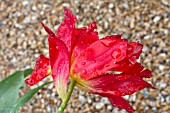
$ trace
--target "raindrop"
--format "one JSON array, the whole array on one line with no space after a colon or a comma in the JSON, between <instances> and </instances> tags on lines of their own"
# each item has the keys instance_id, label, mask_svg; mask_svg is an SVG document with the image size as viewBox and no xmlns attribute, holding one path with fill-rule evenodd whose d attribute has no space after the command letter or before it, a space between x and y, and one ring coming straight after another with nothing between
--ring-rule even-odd
<instances>
[{"instance_id":1,"label":"raindrop","mask_svg":"<svg viewBox=\"0 0 170 113\"><path fill-rule=\"evenodd\" d=\"M104 67L109 67L110 65L111 64L108 64L104 65Z\"/></svg>"},{"instance_id":2,"label":"raindrop","mask_svg":"<svg viewBox=\"0 0 170 113\"><path fill-rule=\"evenodd\" d=\"M92 63L96 63L96 60L93 60Z\"/></svg>"},{"instance_id":3,"label":"raindrop","mask_svg":"<svg viewBox=\"0 0 170 113\"><path fill-rule=\"evenodd\" d=\"M132 51L132 47L128 47L128 51Z\"/></svg>"},{"instance_id":4,"label":"raindrop","mask_svg":"<svg viewBox=\"0 0 170 113\"><path fill-rule=\"evenodd\" d=\"M115 42L116 41L113 41L101 40L101 42L104 46L108 47L112 46Z\"/></svg>"},{"instance_id":5,"label":"raindrop","mask_svg":"<svg viewBox=\"0 0 170 113\"><path fill-rule=\"evenodd\" d=\"M85 69L81 72L84 74L87 74L87 71Z\"/></svg>"},{"instance_id":6,"label":"raindrop","mask_svg":"<svg viewBox=\"0 0 170 113\"><path fill-rule=\"evenodd\" d=\"M125 94L125 92L122 92L122 96L126 95Z\"/></svg>"},{"instance_id":7,"label":"raindrop","mask_svg":"<svg viewBox=\"0 0 170 113\"><path fill-rule=\"evenodd\" d=\"M83 53L79 54L82 56L85 56L85 54Z\"/></svg>"},{"instance_id":8,"label":"raindrop","mask_svg":"<svg viewBox=\"0 0 170 113\"><path fill-rule=\"evenodd\" d=\"M88 60L88 57L83 58L86 60Z\"/></svg>"},{"instance_id":9,"label":"raindrop","mask_svg":"<svg viewBox=\"0 0 170 113\"><path fill-rule=\"evenodd\" d=\"M122 50L118 49L114 51L113 50L112 57L114 59L118 59L121 55L121 51Z\"/></svg>"},{"instance_id":10,"label":"raindrop","mask_svg":"<svg viewBox=\"0 0 170 113\"><path fill-rule=\"evenodd\" d=\"M59 75L61 73L61 69L59 69L58 72Z\"/></svg>"},{"instance_id":11,"label":"raindrop","mask_svg":"<svg viewBox=\"0 0 170 113\"><path fill-rule=\"evenodd\" d=\"M47 68L47 64L43 64L45 65L42 67Z\"/></svg>"},{"instance_id":12,"label":"raindrop","mask_svg":"<svg viewBox=\"0 0 170 113\"><path fill-rule=\"evenodd\" d=\"M74 53L74 57L77 57L78 55L75 51Z\"/></svg>"},{"instance_id":13,"label":"raindrop","mask_svg":"<svg viewBox=\"0 0 170 113\"><path fill-rule=\"evenodd\" d=\"M137 60L136 56L131 56L129 59L130 62L134 64L135 62L136 64L136 58Z\"/></svg>"},{"instance_id":14,"label":"raindrop","mask_svg":"<svg viewBox=\"0 0 170 113\"><path fill-rule=\"evenodd\" d=\"M85 65L86 63L87 62L83 62L82 65Z\"/></svg>"},{"instance_id":15,"label":"raindrop","mask_svg":"<svg viewBox=\"0 0 170 113\"><path fill-rule=\"evenodd\" d=\"M90 51L87 53L90 55L93 53Z\"/></svg>"},{"instance_id":16,"label":"raindrop","mask_svg":"<svg viewBox=\"0 0 170 113\"><path fill-rule=\"evenodd\" d=\"M82 44L85 42L81 41L81 45Z\"/></svg>"},{"instance_id":17,"label":"raindrop","mask_svg":"<svg viewBox=\"0 0 170 113\"><path fill-rule=\"evenodd\" d=\"M97 75L97 72L92 73L95 75Z\"/></svg>"},{"instance_id":18,"label":"raindrop","mask_svg":"<svg viewBox=\"0 0 170 113\"><path fill-rule=\"evenodd\" d=\"M59 50L59 46L56 46L56 49Z\"/></svg>"},{"instance_id":19,"label":"raindrop","mask_svg":"<svg viewBox=\"0 0 170 113\"><path fill-rule=\"evenodd\" d=\"M77 68L77 65L75 63L74 67Z\"/></svg>"},{"instance_id":20,"label":"raindrop","mask_svg":"<svg viewBox=\"0 0 170 113\"><path fill-rule=\"evenodd\" d=\"M36 82L34 80L30 78L31 79L27 79L28 84L32 85Z\"/></svg>"},{"instance_id":21,"label":"raindrop","mask_svg":"<svg viewBox=\"0 0 170 113\"><path fill-rule=\"evenodd\" d=\"M76 17L75 19L74 17L74 21L77 21Z\"/></svg>"},{"instance_id":22,"label":"raindrop","mask_svg":"<svg viewBox=\"0 0 170 113\"><path fill-rule=\"evenodd\" d=\"M131 94L131 91L126 92L129 94Z\"/></svg>"},{"instance_id":23,"label":"raindrop","mask_svg":"<svg viewBox=\"0 0 170 113\"><path fill-rule=\"evenodd\" d=\"M39 75L38 74L36 78L38 79L36 80L39 80L43 79L43 76Z\"/></svg>"},{"instance_id":24,"label":"raindrop","mask_svg":"<svg viewBox=\"0 0 170 113\"><path fill-rule=\"evenodd\" d=\"M74 26L70 25L70 29L71 28Z\"/></svg>"},{"instance_id":25,"label":"raindrop","mask_svg":"<svg viewBox=\"0 0 170 113\"><path fill-rule=\"evenodd\" d=\"M42 60L38 63L42 64L44 62Z\"/></svg>"},{"instance_id":26,"label":"raindrop","mask_svg":"<svg viewBox=\"0 0 170 113\"><path fill-rule=\"evenodd\" d=\"M62 26L65 25L65 22L62 22L61 24Z\"/></svg>"}]
</instances>

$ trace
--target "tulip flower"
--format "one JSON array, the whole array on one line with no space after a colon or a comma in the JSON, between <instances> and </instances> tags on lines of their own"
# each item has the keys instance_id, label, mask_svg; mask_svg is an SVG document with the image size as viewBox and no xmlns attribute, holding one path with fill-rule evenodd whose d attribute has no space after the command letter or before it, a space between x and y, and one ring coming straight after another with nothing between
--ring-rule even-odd
<instances>
[{"instance_id":1,"label":"tulip flower","mask_svg":"<svg viewBox=\"0 0 170 113\"><path fill-rule=\"evenodd\" d=\"M49 75L52 75L53 81L58 93L60 98L65 102L64 106L58 110L62 112L66 105L69 99L73 89L75 85L76 86L90 93L97 94L104 97L108 98L113 106L123 109L130 113L135 112L131 105L121 96L130 95L134 93L147 87L155 88L150 84L142 79L145 78L149 78L152 76L152 72L148 69L146 69L139 63L137 61L142 51L143 45L138 42L128 42L128 40L121 38L121 34L107 36L104 38L99 39L98 34L95 30L97 29L96 22L93 22L86 27L80 28L76 28L75 25L77 19L69 10L65 8L64 11L64 20L60 25L58 29L57 33L55 33L42 23L42 25L48 34L49 50L49 58L48 58L41 54L37 59L35 67L33 72L31 76L25 80L26 83L32 86L40 81ZM71 81L70 86L68 89L68 79L71 78L72 82Z\"/></svg>"}]
</instances>

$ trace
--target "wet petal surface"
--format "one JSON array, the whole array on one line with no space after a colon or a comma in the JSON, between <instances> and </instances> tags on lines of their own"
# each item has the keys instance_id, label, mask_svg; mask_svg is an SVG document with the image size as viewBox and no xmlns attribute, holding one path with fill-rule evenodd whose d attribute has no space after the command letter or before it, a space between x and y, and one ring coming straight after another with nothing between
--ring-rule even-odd
<instances>
[{"instance_id":1,"label":"wet petal surface","mask_svg":"<svg viewBox=\"0 0 170 113\"><path fill-rule=\"evenodd\" d=\"M87 80L97 76L103 74L112 69L112 68L117 66L116 62L118 62L122 60L126 57L127 41L125 40L121 40L119 36L109 36L109 37L99 40L96 41L90 45L83 51L80 54L80 56L76 57L74 61L72 66L72 70L74 74L80 75L81 78Z\"/></svg>"},{"instance_id":2,"label":"wet petal surface","mask_svg":"<svg viewBox=\"0 0 170 113\"><path fill-rule=\"evenodd\" d=\"M143 89L147 87L154 88L148 83L144 81L141 77L132 75L128 75L114 74L110 74L105 75L102 75L100 76L87 81L87 84L91 89L93 93L102 94L100 95L107 96L111 95L116 96L120 96L129 95L134 93L138 91L139 90Z\"/></svg>"},{"instance_id":3,"label":"wet petal surface","mask_svg":"<svg viewBox=\"0 0 170 113\"><path fill-rule=\"evenodd\" d=\"M59 27L57 32L56 37L64 42L67 47L69 53L71 54L73 47L74 40L75 40L73 36L73 32L75 27L75 24L77 19L70 11L70 9L69 11L66 7L64 10L64 20Z\"/></svg>"},{"instance_id":4,"label":"wet petal surface","mask_svg":"<svg viewBox=\"0 0 170 113\"><path fill-rule=\"evenodd\" d=\"M123 98L118 96L110 96L112 97L108 97L110 101L110 102L112 105L113 106L121 109L125 109L127 112L132 113L134 112L134 110L130 104Z\"/></svg>"},{"instance_id":5,"label":"wet petal surface","mask_svg":"<svg viewBox=\"0 0 170 113\"><path fill-rule=\"evenodd\" d=\"M60 97L63 99L65 98L67 91L68 80L69 74L70 63L67 49L64 43L60 40L53 37L48 36L50 37L48 38L49 44L50 60L52 71L52 75L54 82L55 85L57 89L57 93L58 92Z\"/></svg>"},{"instance_id":6,"label":"wet petal surface","mask_svg":"<svg viewBox=\"0 0 170 113\"><path fill-rule=\"evenodd\" d=\"M47 76L51 74L51 70L50 63L49 59L47 58L42 54L37 58L36 62L36 66L35 64L34 70L30 77L29 77L24 81L31 86L35 85L36 84L40 81L47 77Z\"/></svg>"}]
</instances>

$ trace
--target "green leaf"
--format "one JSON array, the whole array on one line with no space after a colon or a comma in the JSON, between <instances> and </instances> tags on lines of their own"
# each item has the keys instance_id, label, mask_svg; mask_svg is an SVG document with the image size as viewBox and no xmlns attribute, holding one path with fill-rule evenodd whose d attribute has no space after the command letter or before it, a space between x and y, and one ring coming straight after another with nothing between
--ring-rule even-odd
<instances>
[{"instance_id":1,"label":"green leaf","mask_svg":"<svg viewBox=\"0 0 170 113\"><path fill-rule=\"evenodd\" d=\"M16 72L5 79L1 81L0 82L0 113L9 113L10 109L11 110L13 106L16 102L18 97L19 89L24 83L24 75L23 71L18 71Z\"/></svg>"},{"instance_id":2,"label":"green leaf","mask_svg":"<svg viewBox=\"0 0 170 113\"><path fill-rule=\"evenodd\" d=\"M0 82L0 113L9 113L13 107L17 100L19 92L19 90L24 84L24 78L31 74L33 70L34 69L27 69L23 71L17 71L8 77L1 81Z\"/></svg>"},{"instance_id":3,"label":"green leaf","mask_svg":"<svg viewBox=\"0 0 170 113\"><path fill-rule=\"evenodd\" d=\"M38 93L38 90L42 88L46 85L51 83L53 82L47 82L42 85L36 88L31 90L23 95L23 96L19 98L14 106L14 107L11 111L10 113L17 113L17 112L21 106L22 106L32 98L37 91Z\"/></svg>"},{"instance_id":4,"label":"green leaf","mask_svg":"<svg viewBox=\"0 0 170 113\"><path fill-rule=\"evenodd\" d=\"M24 76L25 78L33 72L33 69L29 68L30 69L26 69L24 72Z\"/></svg>"}]
</instances>

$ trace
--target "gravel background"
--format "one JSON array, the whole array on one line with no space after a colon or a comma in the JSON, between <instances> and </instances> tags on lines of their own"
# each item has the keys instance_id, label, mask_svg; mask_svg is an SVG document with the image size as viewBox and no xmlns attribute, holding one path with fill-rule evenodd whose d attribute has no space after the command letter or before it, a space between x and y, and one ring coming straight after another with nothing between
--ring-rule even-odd
<instances>
[{"instance_id":1,"label":"gravel background","mask_svg":"<svg viewBox=\"0 0 170 113\"><path fill-rule=\"evenodd\" d=\"M43 53L48 56L48 48L47 35L39 22L42 21L55 31L58 27L63 18L63 7L69 8L78 18L77 27L87 26L91 21L96 21L98 25L98 31L101 37L117 33L123 33L123 37L133 41L139 40L144 46L143 52L140 60L145 66L153 71L153 77L146 80L153 84L158 90L146 89L134 94L126 97L136 110L136 113L170 113L170 95L170 22L170 0L105 0L101 1L81 0L65 0L67 1L55 0L0 0L0 73L0 80L4 79L8 75L19 69L23 69L33 67L37 56L41 53ZM102 98L96 95L89 94L83 91L75 89L70 101L64 113L108 113L112 112L117 113L124 113L124 110L119 110L116 108L112 108L107 98ZM20 113L55 113L55 110L59 105L61 101L55 91L52 84L37 93L32 100L20 109ZM30 89L27 85L19 94L22 94Z\"/></svg>"}]
</instances>

